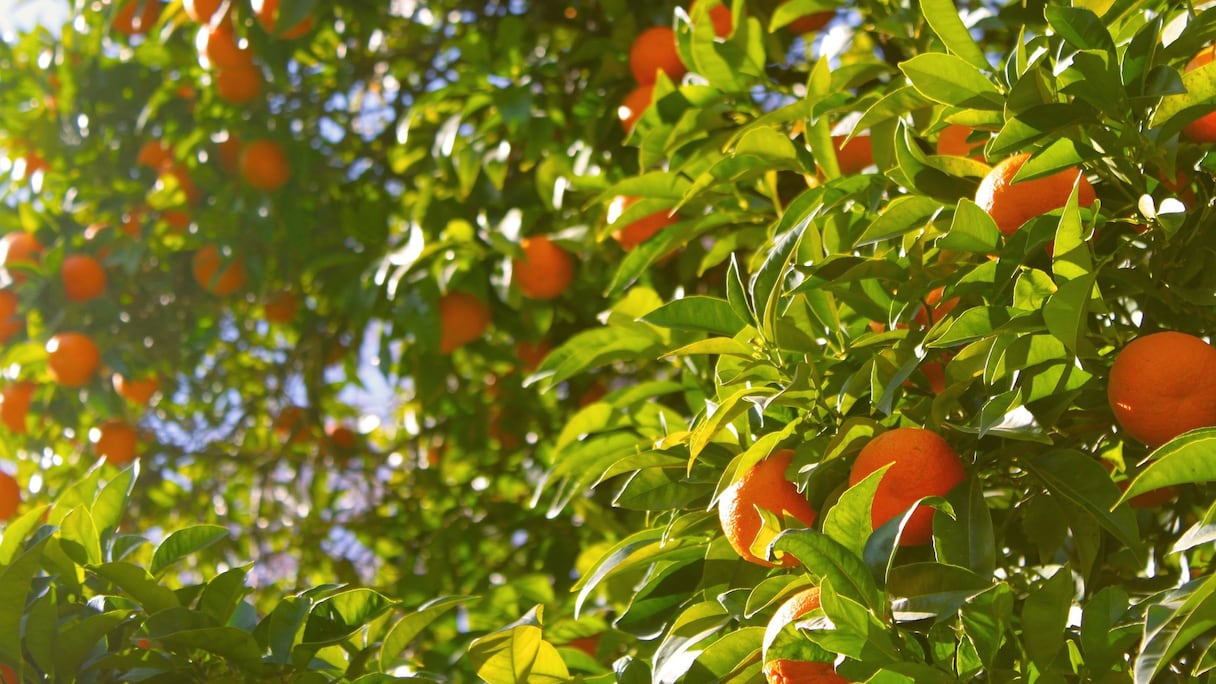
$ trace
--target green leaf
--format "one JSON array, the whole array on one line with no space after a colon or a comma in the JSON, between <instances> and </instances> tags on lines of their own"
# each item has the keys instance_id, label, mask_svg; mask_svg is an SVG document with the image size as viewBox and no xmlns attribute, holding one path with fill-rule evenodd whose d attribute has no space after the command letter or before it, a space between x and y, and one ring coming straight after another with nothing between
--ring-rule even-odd
<instances>
[{"instance_id":1,"label":"green leaf","mask_svg":"<svg viewBox=\"0 0 1216 684\"><path fill-rule=\"evenodd\" d=\"M1059 568L1053 576L1038 584L1028 595L1023 605L1022 616L1022 637L1031 659L1043 669L1047 669L1064 644L1064 632L1073 603L1075 587L1071 569L1066 565Z\"/></svg>"},{"instance_id":2,"label":"green leaf","mask_svg":"<svg viewBox=\"0 0 1216 684\"><path fill-rule=\"evenodd\" d=\"M21 629L25 606L33 585L33 580L42 570L43 553L50 537L42 539L0 569L0 661L11 663L20 662L22 658Z\"/></svg>"},{"instance_id":3,"label":"green leaf","mask_svg":"<svg viewBox=\"0 0 1216 684\"><path fill-rule=\"evenodd\" d=\"M252 565L246 564L228 570L211 579L203 589L198 601L198 610L208 615L218 624L228 624L234 612L241 601L251 590L245 582Z\"/></svg>"},{"instance_id":4,"label":"green leaf","mask_svg":"<svg viewBox=\"0 0 1216 684\"><path fill-rule=\"evenodd\" d=\"M727 675L736 671L743 664L760 656L759 644L766 630L762 627L744 627L725 634L706 645L695 658L684 678L687 681L728 681Z\"/></svg>"},{"instance_id":5,"label":"green leaf","mask_svg":"<svg viewBox=\"0 0 1216 684\"><path fill-rule=\"evenodd\" d=\"M570 674L556 648L543 639L541 629L533 625L520 625L508 630L494 633L476 639L469 645L469 655L477 670L477 675L488 684L561 684L570 681Z\"/></svg>"},{"instance_id":6,"label":"green leaf","mask_svg":"<svg viewBox=\"0 0 1216 684\"><path fill-rule=\"evenodd\" d=\"M315 603L309 613L302 642L306 644L327 644L338 643L394 606L395 602L374 590L363 588L355 588L333 595Z\"/></svg>"},{"instance_id":7,"label":"green leaf","mask_svg":"<svg viewBox=\"0 0 1216 684\"><path fill-rule=\"evenodd\" d=\"M1060 285L1055 293L1049 296L1043 307L1043 318L1048 331L1060 341L1074 355L1087 356L1092 346L1087 338L1089 309L1091 298L1098 275L1098 271L1092 271Z\"/></svg>"},{"instance_id":8,"label":"green leaf","mask_svg":"<svg viewBox=\"0 0 1216 684\"><path fill-rule=\"evenodd\" d=\"M1119 500L1119 490L1096 459L1080 452L1071 450L1057 450L1051 452L1025 455L1018 460L1028 471L1042 482L1052 494L1074 504L1131 549L1143 552L1135 516L1127 506L1115 506Z\"/></svg>"},{"instance_id":9,"label":"green leaf","mask_svg":"<svg viewBox=\"0 0 1216 684\"><path fill-rule=\"evenodd\" d=\"M55 661L56 669L64 673L76 673L81 671L86 660L105 636L132 616L132 610L114 610L110 612L85 614L82 618L64 620L60 625L55 641Z\"/></svg>"},{"instance_id":10,"label":"green leaf","mask_svg":"<svg viewBox=\"0 0 1216 684\"><path fill-rule=\"evenodd\" d=\"M1004 99L990 77L984 75L979 68L961 57L940 53L923 53L903 62L899 66L915 88L930 99L943 104L976 109L1001 109L1004 105Z\"/></svg>"},{"instance_id":11,"label":"green leaf","mask_svg":"<svg viewBox=\"0 0 1216 684\"><path fill-rule=\"evenodd\" d=\"M42 525L42 516L49 509L45 505L33 508L7 522L0 536L0 566L9 565L21 549L22 544L31 533Z\"/></svg>"},{"instance_id":12,"label":"green leaf","mask_svg":"<svg viewBox=\"0 0 1216 684\"><path fill-rule=\"evenodd\" d=\"M89 509L83 506L76 506L60 521L60 536L64 551L77 563L82 565L101 562L102 554L99 534L93 522Z\"/></svg>"},{"instance_id":13,"label":"green leaf","mask_svg":"<svg viewBox=\"0 0 1216 684\"><path fill-rule=\"evenodd\" d=\"M414 611L406 615L396 622L384 638L379 653L380 668L388 668L398 661L402 653L417 636L437 619L452 609L472 601L476 597L460 596L437 597L425 603Z\"/></svg>"},{"instance_id":14,"label":"green leaf","mask_svg":"<svg viewBox=\"0 0 1216 684\"><path fill-rule=\"evenodd\" d=\"M931 198L920 195L906 195L895 199L889 203L879 216L855 241L854 247L862 246L905 235L910 232L922 230L935 214L943 209L941 203Z\"/></svg>"},{"instance_id":15,"label":"green leaf","mask_svg":"<svg viewBox=\"0 0 1216 684\"><path fill-rule=\"evenodd\" d=\"M1121 665L1126 651L1139 637L1140 627L1129 617L1129 595L1121 586L1106 586L1084 602L1080 631L1080 644L1087 663L1094 671Z\"/></svg>"},{"instance_id":16,"label":"green leaf","mask_svg":"<svg viewBox=\"0 0 1216 684\"><path fill-rule=\"evenodd\" d=\"M127 501L139 471L138 461L122 470L119 475L106 484L98 495L91 508L91 512L95 525L103 537L111 535L118 526L126 510Z\"/></svg>"},{"instance_id":17,"label":"green leaf","mask_svg":"<svg viewBox=\"0 0 1216 684\"><path fill-rule=\"evenodd\" d=\"M873 611L881 611L884 605L884 599L863 561L848 549L821 532L811 529L788 529L779 534L772 544L772 548L793 555L813 576L831 581L834 588L844 596L852 598Z\"/></svg>"},{"instance_id":18,"label":"green leaf","mask_svg":"<svg viewBox=\"0 0 1216 684\"><path fill-rule=\"evenodd\" d=\"M962 567L982 576L991 576L996 567L996 550L992 516L984 497L983 487L980 481L974 478L970 478L950 491L946 498L954 510L956 518L940 513L935 513L933 524L934 531L933 542L935 554L940 563Z\"/></svg>"},{"instance_id":19,"label":"green leaf","mask_svg":"<svg viewBox=\"0 0 1216 684\"><path fill-rule=\"evenodd\" d=\"M992 587L993 582L990 575L982 575L963 567L933 562L917 562L896 566L891 569L887 584L887 594L894 599L899 599L899 619L914 620L929 618L943 620L953 616L966 601Z\"/></svg>"},{"instance_id":20,"label":"green leaf","mask_svg":"<svg viewBox=\"0 0 1216 684\"><path fill-rule=\"evenodd\" d=\"M857 556L861 556L865 548L866 542L873 530L872 505L875 493L889 465L876 470L861 481L847 489L829 510L823 522L823 533Z\"/></svg>"},{"instance_id":21,"label":"green leaf","mask_svg":"<svg viewBox=\"0 0 1216 684\"><path fill-rule=\"evenodd\" d=\"M1211 458L1216 446L1216 427L1194 430L1180 435L1154 451L1150 456L1151 461L1130 484L1117 503L1121 504L1140 494L1163 487L1180 484L1216 481L1216 459Z\"/></svg>"},{"instance_id":22,"label":"green leaf","mask_svg":"<svg viewBox=\"0 0 1216 684\"><path fill-rule=\"evenodd\" d=\"M741 331L747 324L735 314L730 304L725 300L713 297L694 295L672 301L646 315L642 319L650 324L673 329L712 333L732 337Z\"/></svg>"},{"instance_id":23,"label":"green leaf","mask_svg":"<svg viewBox=\"0 0 1216 684\"><path fill-rule=\"evenodd\" d=\"M962 58L975 68L983 70L990 70L990 65L981 47L977 45L963 21L957 7L952 0L921 0L920 9L929 26L942 41L950 52Z\"/></svg>"},{"instance_id":24,"label":"green leaf","mask_svg":"<svg viewBox=\"0 0 1216 684\"><path fill-rule=\"evenodd\" d=\"M178 530L168 535L155 550L148 572L157 577L172 565L186 557L220 540L228 537L228 532L226 528L216 525L196 525Z\"/></svg>"},{"instance_id":25,"label":"green leaf","mask_svg":"<svg viewBox=\"0 0 1216 684\"><path fill-rule=\"evenodd\" d=\"M1170 665L1177 654L1196 640L1216 627L1216 577L1209 575L1201 580L1184 585L1148 607L1140 650L1135 659L1133 670L1134 682L1148 684Z\"/></svg>"},{"instance_id":26,"label":"green leaf","mask_svg":"<svg viewBox=\"0 0 1216 684\"><path fill-rule=\"evenodd\" d=\"M115 562L88 567L89 571L107 580L135 601L149 614L181 606L176 593L166 587L162 586L142 567L130 563Z\"/></svg>"},{"instance_id":27,"label":"green leaf","mask_svg":"<svg viewBox=\"0 0 1216 684\"><path fill-rule=\"evenodd\" d=\"M221 626L186 630L158 635L156 638L169 649L187 652L199 650L214 654L241 668L246 673L252 675L261 673L262 659L262 651L251 633L234 627Z\"/></svg>"},{"instance_id":28,"label":"green leaf","mask_svg":"<svg viewBox=\"0 0 1216 684\"><path fill-rule=\"evenodd\" d=\"M761 267L753 276L750 285L751 300L760 312L762 331L768 339L772 339L777 313L778 303L782 294L782 286L789 273L789 265L797 250L802 237L811 221L808 216L788 231L776 237Z\"/></svg>"},{"instance_id":29,"label":"green leaf","mask_svg":"<svg viewBox=\"0 0 1216 684\"><path fill-rule=\"evenodd\" d=\"M1067 42L1079 50L1098 50L1110 53L1115 53L1115 43L1099 18L1092 10L1081 8L1053 6L1046 8L1045 15L1052 29Z\"/></svg>"},{"instance_id":30,"label":"green leaf","mask_svg":"<svg viewBox=\"0 0 1216 684\"><path fill-rule=\"evenodd\" d=\"M952 223L947 234L936 243L941 249L985 254L996 253L1001 241L1001 235L990 215L970 199L962 198L958 202Z\"/></svg>"}]
</instances>

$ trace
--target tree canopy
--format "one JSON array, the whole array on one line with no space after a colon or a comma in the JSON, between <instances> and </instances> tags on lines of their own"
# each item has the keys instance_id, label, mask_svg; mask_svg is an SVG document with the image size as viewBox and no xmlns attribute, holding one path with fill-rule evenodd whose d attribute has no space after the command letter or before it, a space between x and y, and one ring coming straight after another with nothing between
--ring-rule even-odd
<instances>
[{"instance_id":1,"label":"tree canopy","mask_svg":"<svg viewBox=\"0 0 1216 684\"><path fill-rule=\"evenodd\" d=\"M1213 663L1212 480L1216 478L1216 257L1212 237L1216 128L1216 11L1173 0L1031 0L1023 3L877 0L702 0L698 3L627 0L74 0L67 22L0 40L0 552L0 681L698 682L1208 681Z\"/></svg>"}]
</instances>

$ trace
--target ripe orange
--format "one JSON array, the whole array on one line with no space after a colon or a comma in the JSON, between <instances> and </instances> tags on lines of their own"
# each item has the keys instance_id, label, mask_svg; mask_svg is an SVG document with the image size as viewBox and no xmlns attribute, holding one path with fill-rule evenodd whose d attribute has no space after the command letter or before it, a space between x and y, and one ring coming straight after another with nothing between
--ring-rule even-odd
<instances>
[{"instance_id":1,"label":"ripe orange","mask_svg":"<svg viewBox=\"0 0 1216 684\"><path fill-rule=\"evenodd\" d=\"M249 142L243 147L239 160L240 176L250 185L257 189L267 192L274 192L282 188L291 176L290 164L280 145L274 141L262 139Z\"/></svg>"},{"instance_id":2,"label":"ripe orange","mask_svg":"<svg viewBox=\"0 0 1216 684\"><path fill-rule=\"evenodd\" d=\"M723 492L718 502L718 512L723 533L730 544L743 559L766 567L793 566L798 562L787 553L779 563L773 563L752 553L751 546L764 522L755 509L760 507L778 516L790 515L809 527L814 523L816 513L794 484L785 478L785 473L792 461L794 451L785 449L774 453L752 467Z\"/></svg>"},{"instance_id":3,"label":"ripe orange","mask_svg":"<svg viewBox=\"0 0 1216 684\"><path fill-rule=\"evenodd\" d=\"M529 373L535 370L543 361L550 351L551 347L547 340L543 339L535 342L526 340L518 342L515 346L515 354L520 361L522 370Z\"/></svg>"},{"instance_id":4,"label":"ripe orange","mask_svg":"<svg viewBox=\"0 0 1216 684\"><path fill-rule=\"evenodd\" d=\"M206 68L231 68L252 65L253 61L252 51L248 46L242 47L231 25L221 23L213 28L209 26L201 26L197 32L195 44L201 61Z\"/></svg>"},{"instance_id":5,"label":"ripe orange","mask_svg":"<svg viewBox=\"0 0 1216 684\"><path fill-rule=\"evenodd\" d=\"M178 210L166 210L159 213L159 218L171 228L171 232L176 235L181 235L185 233L191 222L191 218L189 212Z\"/></svg>"},{"instance_id":6,"label":"ripe orange","mask_svg":"<svg viewBox=\"0 0 1216 684\"><path fill-rule=\"evenodd\" d=\"M183 9L190 18L199 23L209 23L217 11L224 0L183 0Z\"/></svg>"},{"instance_id":7,"label":"ripe orange","mask_svg":"<svg viewBox=\"0 0 1216 684\"><path fill-rule=\"evenodd\" d=\"M274 434L278 439L287 444L297 444L309 441L311 434L311 427L308 423L307 411L299 406L291 405L284 408L275 420L272 427Z\"/></svg>"},{"instance_id":8,"label":"ripe orange","mask_svg":"<svg viewBox=\"0 0 1216 684\"><path fill-rule=\"evenodd\" d=\"M832 684L851 681L836 675L832 663L797 661L782 659L775 659L767 662L763 667L768 684ZM795 594L783 603L774 614L767 625L763 643L769 644L784 627L820 607L820 587L810 587Z\"/></svg>"},{"instance_id":9,"label":"ripe orange","mask_svg":"<svg viewBox=\"0 0 1216 684\"><path fill-rule=\"evenodd\" d=\"M5 342L19 332L24 326L24 318L18 315L19 299L15 292L7 290L0 290L0 342Z\"/></svg>"},{"instance_id":10,"label":"ripe orange","mask_svg":"<svg viewBox=\"0 0 1216 684\"><path fill-rule=\"evenodd\" d=\"M90 432L90 438L93 443L94 452L97 457L103 458L109 463L120 466L129 463L135 459L138 445L138 436L135 428L127 422L117 419L105 421L98 429Z\"/></svg>"},{"instance_id":11,"label":"ripe orange","mask_svg":"<svg viewBox=\"0 0 1216 684\"><path fill-rule=\"evenodd\" d=\"M159 387L159 378L154 374L141 379L135 379L129 380L119 373L115 373L112 377L112 383L116 393L130 402L141 405L147 405Z\"/></svg>"},{"instance_id":12,"label":"ripe orange","mask_svg":"<svg viewBox=\"0 0 1216 684\"><path fill-rule=\"evenodd\" d=\"M621 246L626 251L630 251L640 244L644 242L664 228L677 222L677 217L668 215L667 211L659 211L644 217L613 231L612 236ZM617 196L609 206L608 217L611 224L627 209L642 198L631 196Z\"/></svg>"},{"instance_id":13,"label":"ripe orange","mask_svg":"<svg viewBox=\"0 0 1216 684\"><path fill-rule=\"evenodd\" d=\"M148 167L158 171L163 169L172 164L174 160L172 148L162 141L152 140L145 143L138 152L136 160L137 165Z\"/></svg>"},{"instance_id":14,"label":"ripe orange","mask_svg":"<svg viewBox=\"0 0 1216 684\"><path fill-rule=\"evenodd\" d=\"M33 382L25 381L20 381L8 385L0 394L0 421L11 431L18 434L24 434L28 433L27 418L29 409L36 386Z\"/></svg>"},{"instance_id":15,"label":"ripe orange","mask_svg":"<svg viewBox=\"0 0 1216 684\"><path fill-rule=\"evenodd\" d=\"M126 0L114 16L112 25L114 29L125 35L130 36L146 33L158 21L161 10L161 0Z\"/></svg>"},{"instance_id":16,"label":"ripe orange","mask_svg":"<svg viewBox=\"0 0 1216 684\"><path fill-rule=\"evenodd\" d=\"M639 33L632 43L629 52L629 66L636 80L640 85L653 84L656 80L658 71L664 71L672 81L677 81L686 73L687 69L681 60L676 48L676 37L673 29L667 26L654 26Z\"/></svg>"},{"instance_id":17,"label":"ripe orange","mask_svg":"<svg viewBox=\"0 0 1216 684\"><path fill-rule=\"evenodd\" d=\"M280 14L279 10L280 0L252 0L252 7L259 22L267 33L283 39L295 39L304 35L312 28L313 20L311 16L307 17L293 26L284 30L275 31L279 26L279 20Z\"/></svg>"},{"instance_id":18,"label":"ripe orange","mask_svg":"<svg viewBox=\"0 0 1216 684\"><path fill-rule=\"evenodd\" d=\"M959 299L954 297L944 302L940 301L944 291L944 287L937 287L929 292L924 299L924 304L917 308L913 315L913 320L922 327L926 328L940 320L950 313L959 304Z\"/></svg>"},{"instance_id":19,"label":"ripe orange","mask_svg":"<svg viewBox=\"0 0 1216 684\"><path fill-rule=\"evenodd\" d=\"M870 474L888 464L893 464L884 474L875 494L871 514L873 527L877 528L892 518L901 515L917 500L926 496L944 496L967 477L962 461L950 445L939 434L920 428L897 428L880 434L873 438L863 447L850 471L849 486L854 486ZM920 505L905 527L901 545L923 545L931 540L934 509Z\"/></svg>"},{"instance_id":20,"label":"ripe orange","mask_svg":"<svg viewBox=\"0 0 1216 684\"><path fill-rule=\"evenodd\" d=\"M7 270L12 266L21 265L33 266L39 264L42 246L33 234L21 231L16 231L7 234L0 238L0 268ZM25 281L26 274L16 270L10 270L9 274L15 284Z\"/></svg>"},{"instance_id":21,"label":"ripe orange","mask_svg":"<svg viewBox=\"0 0 1216 684\"><path fill-rule=\"evenodd\" d=\"M1151 447L1156 447L1189 430L1216 425L1216 349L1198 337L1176 331L1165 331L1133 339L1118 353L1111 368L1107 388L1108 400L1118 424L1127 434Z\"/></svg>"},{"instance_id":22,"label":"ripe orange","mask_svg":"<svg viewBox=\"0 0 1216 684\"><path fill-rule=\"evenodd\" d=\"M730 7L720 2L716 2L715 6L709 10L709 16L714 28L716 36L720 38L725 38L730 35L733 28L733 19ZM690 3L689 10L690 16L697 4L696 0Z\"/></svg>"},{"instance_id":23,"label":"ripe orange","mask_svg":"<svg viewBox=\"0 0 1216 684\"><path fill-rule=\"evenodd\" d=\"M481 337L488 327L491 320L490 310L481 300L471 294L460 292L450 292L439 299L438 310L441 327L440 351L445 354L449 354L458 348Z\"/></svg>"},{"instance_id":24,"label":"ripe orange","mask_svg":"<svg viewBox=\"0 0 1216 684\"><path fill-rule=\"evenodd\" d=\"M958 124L948 124L939 134L936 144L936 153L940 155L970 157L981 159L985 142L981 140L976 142L967 142L973 130L971 127ZM979 154L975 154L978 148Z\"/></svg>"},{"instance_id":25,"label":"ripe orange","mask_svg":"<svg viewBox=\"0 0 1216 684\"><path fill-rule=\"evenodd\" d=\"M85 385L97 371L101 360L99 350L91 338L85 334L73 332L58 333L50 338L45 346L48 357L48 366L52 377L58 384L68 387L79 387Z\"/></svg>"},{"instance_id":26,"label":"ripe orange","mask_svg":"<svg viewBox=\"0 0 1216 684\"><path fill-rule=\"evenodd\" d=\"M806 15L793 21L788 24L788 28L792 31L799 34L806 34L813 33L821 29L833 18L835 13L832 11L822 11ZM784 0L784 4L790 0Z\"/></svg>"},{"instance_id":27,"label":"ripe orange","mask_svg":"<svg viewBox=\"0 0 1216 684\"><path fill-rule=\"evenodd\" d=\"M194 278L198 284L211 293L222 296L237 292L244 284L246 277L243 257L237 256L227 261L226 265L218 247L211 243L197 251L192 258L192 270Z\"/></svg>"},{"instance_id":28,"label":"ripe orange","mask_svg":"<svg viewBox=\"0 0 1216 684\"><path fill-rule=\"evenodd\" d=\"M267 321L274 323L286 323L291 321L295 316L298 306L298 299L294 293L286 290L282 290L271 294L263 304L264 314Z\"/></svg>"},{"instance_id":29,"label":"ripe orange","mask_svg":"<svg viewBox=\"0 0 1216 684\"><path fill-rule=\"evenodd\" d=\"M20 486L12 476L0 470L0 521L8 520L16 514L19 506L21 497ZM5 681L17 682L15 674L9 667L8 672L0 671L6 678L11 677Z\"/></svg>"},{"instance_id":30,"label":"ripe orange","mask_svg":"<svg viewBox=\"0 0 1216 684\"><path fill-rule=\"evenodd\" d=\"M975 202L992 217L1003 234L1011 235L1023 224L1033 218L1065 205L1075 182L1079 176L1078 199L1079 206L1086 207L1092 204L1096 199L1093 187L1078 168L1065 169L1047 176L1028 181L1013 183L1013 179L1031 155L1026 152L1003 160L993 167L984 178L977 190Z\"/></svg>"},{"instance_id":31,"label":"ripe orange","mask_svg":"<svg viewBox=\"0 0 1216 684\"><path fill-rule=\"evenodd\" d=\"M600 639L600 635L592 635L573 639L566 643L566 646L579 650L593 658L597 657L597 652Z\"/></svg>"},{"instance_id":32,"label":"ripe orange","mask_svg":"<svg viewBox=\"0 0 1216 684\"><path fill-rule=\"evenodd\" d=\"M325 431L328 438L331 444L339 449L348 450L355 447L357 439L357 435L351 428L339 423L331 423L326 426Z\"/></svg>"},{"instance_id":33,"label":"ripe orange","mask_svg":"<svg viewBox=\"0 0 1216 684\"><path fill-rule=\"evenodd\" d=\"M638 86L627 95L617 111L617 115L625 132L628 133L632 131L637 122L652 103L653 95L653 84L647 84Z\"/></svg>"},{"instance_id":34,"label":"ripe orange","mask_svg":"<svg viewBox=\"0 0 1216 684\"><path fill-rule=\"evenodd\" d=\"M224 132L222 139L216 144L216 155L218 163L222 169L231 173L235 173L239 172L239 165L242 148L242 143L238 137L228 132Z\"/></svg>"},{"instance_id":35,"label":"ripe orange","mask_svg":"<svg viewBox=\"0 0 1216 684\"><path fill-rule=\"evenodd\" d=\"M232 104L243 104L253 101L261 92L263 79L261 71L255 66L251 64L245 64L236 66L220 68L214 72L214 82L217 95L222 99Z\"/></svg>"},{"instance_id":36,"label":"ripe orange","mask_svg":"<svg viewBox=\"0 0 1216 684\"><path fill-rule=\"evenodd\" d=\"M1189 123L1184 127L1182 132L1185 137L1196 142L1216 142L1216 111ZM1216 44L1201 49L1184 67L1184 72L1188 72L1203 66L1213 61L1216 56Z\"/></svg>"},{"instance_id":37,"label":"ripe orange","mask_svg":"<svg viewBox=\"0 0 1216 684\"><path fill-rule=\"evenodd\" d=\"M845 143L846 135L837 135L832 137L837 157L838 165L842 174L847 175L858 173L874 163L871 141L869 135L859 135Z\"/></svg>"},{"instance_id":38,"label":"ripe orange","mask_svg":"<svg viewBox=\"0 0 1216 684\"><path fill-rule=\"evenodd\" d=\"M107 281L106 271L96 259L89 255L70 255L64 259L61 266L61 275L66 297L71 301L82 302L101 297L105 290Z\"/></svg>"},{"instance_id":39,"label":"ripe orange","mask_svg":"<svg viewBox=\"0 0 1216 684\"><path fill-rule=\"evenodd\" d=\"M521 239L520 245L523 252L523 258L513 260L513 279L523 295L532 299L545 300L552 299L558 296L568 288L573 279L575 266L573 256L544 236L534 236Z\"/></svg>"}]
</instances>

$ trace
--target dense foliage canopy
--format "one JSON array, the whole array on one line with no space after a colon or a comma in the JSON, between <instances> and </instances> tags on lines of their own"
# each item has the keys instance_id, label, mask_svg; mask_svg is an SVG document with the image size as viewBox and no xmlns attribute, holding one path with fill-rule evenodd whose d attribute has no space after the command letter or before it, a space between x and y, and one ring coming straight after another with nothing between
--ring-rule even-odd
<instances>
[{"instance_id":1,"label":"dense foliage canopy","mask_svg":"<svg viewBox=\"0 0 1216 684\"><path fill-rule=\"evenodd\" d=\"M1216 129L1216 11L1173 0L1029 0L1019 3L792 0L563 0L74 0L69 21L0 41L0 473L0 646L0 675L25 681L732 682L795 681L1207 681L1214 664L1213 491L1216 464L1216 252L1212 238Z\"/></svg>"}]
</instances>

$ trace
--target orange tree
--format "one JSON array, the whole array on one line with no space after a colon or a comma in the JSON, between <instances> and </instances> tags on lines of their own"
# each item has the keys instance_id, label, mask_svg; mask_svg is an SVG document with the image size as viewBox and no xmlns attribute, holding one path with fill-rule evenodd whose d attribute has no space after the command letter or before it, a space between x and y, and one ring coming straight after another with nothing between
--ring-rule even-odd
<instances>
[{"instance_id":1,"label":"orange tree","mask_svg":"<svg viewBox=\"0 0 1216 684\"><path fill-rule=\"evenodd\" d=\"M441 0L425 3L115 0L74 4L67 24L23 34L0 46L0 176L4 320L0 512L0 663L24 681L611 681L1203 681L1211 668L1214 402L1210 125L1216 88L1216 14L1166 0L987 3L791 0L711 2Z\"/></svg>"}]
</instances>

